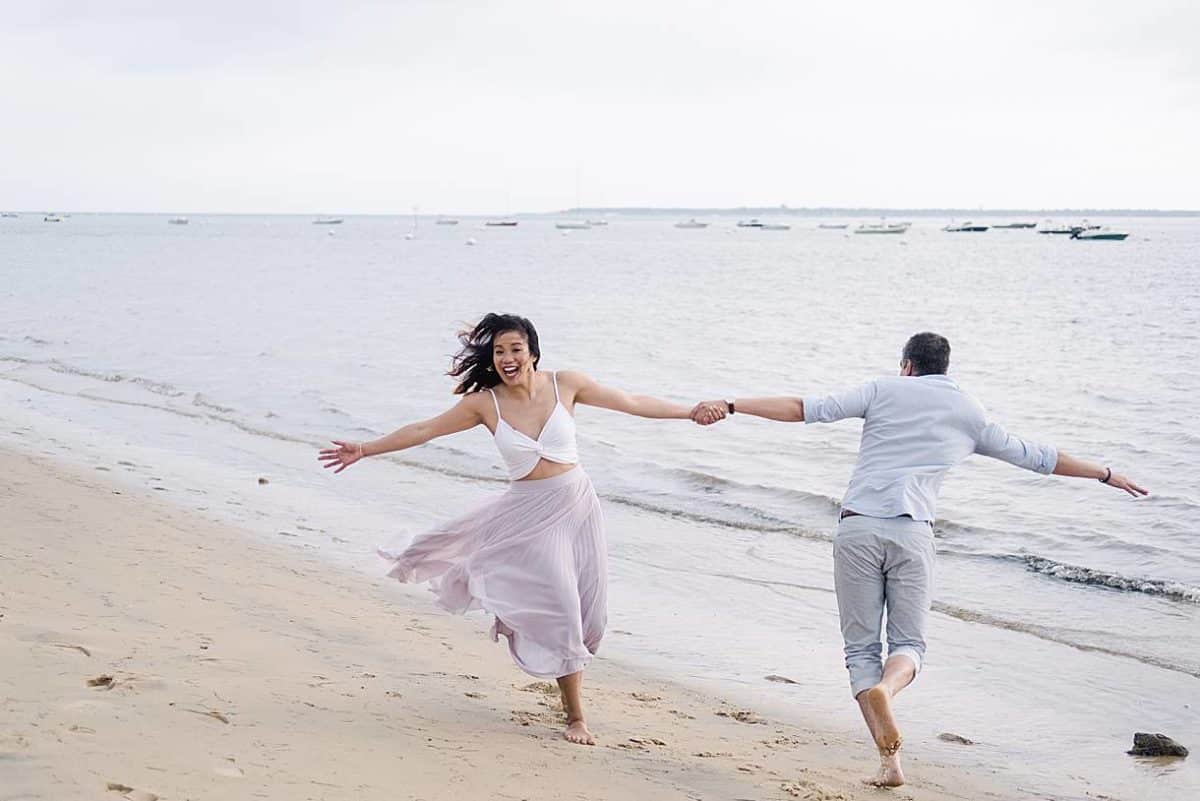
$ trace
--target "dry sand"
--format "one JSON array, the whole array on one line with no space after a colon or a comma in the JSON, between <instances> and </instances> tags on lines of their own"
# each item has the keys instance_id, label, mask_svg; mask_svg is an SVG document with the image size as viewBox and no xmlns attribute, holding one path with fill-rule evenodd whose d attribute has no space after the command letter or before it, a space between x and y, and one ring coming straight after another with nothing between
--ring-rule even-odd
<instances>
[{"instance_id":1,"label":"dry sand","mask_svg":"<svg viewBox=\"0 0 1200 801\"><path fill-rule=\"evenodd\" d=\"M894 791L863 788L858 780L874 770L866 737L854 739L774 722L768 710L742 710L689 689L651 679L600 657L587 672L585 696L598 747L574 746L560 739L561 715L553 685L535 681L514 668L504 647L484 638L480 625L439 612L427 600L398 593L383 581L334 567L319 558L173 507L152 492L111 485L98 475L19 452L0 452L0 692L0 799L323 799L414 799L466 801L489 799L978 799L1005 796L964 773L910 757L905 766L912 784Z\"/></svg>"}]
</instances>

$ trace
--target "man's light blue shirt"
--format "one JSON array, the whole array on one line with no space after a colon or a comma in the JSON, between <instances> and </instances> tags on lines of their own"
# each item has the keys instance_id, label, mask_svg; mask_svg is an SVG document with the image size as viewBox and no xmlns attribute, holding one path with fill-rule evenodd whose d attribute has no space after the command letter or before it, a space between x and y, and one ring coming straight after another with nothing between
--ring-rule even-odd
<instances>
[{"instance_id":1,"label":"man's light blue shirt","mask_svg":"<svg viewBox=\"0 0 1200 801\"><path fill-rule=\"evenodd\" d=\"M916 520L933 522L938 492L946 471L974 453L999 459L1029 470L1045 474L1051 473L1057 462L1057 450L1051 446L1030 443L1007 433L999 424L988 422L982 406L945 375L883 377L851 390L803 399L805 423L826 423L852 417L864 418L859 457L842 502L843 508L874 517L910 516Z\"/></svg>"}]
</instances>

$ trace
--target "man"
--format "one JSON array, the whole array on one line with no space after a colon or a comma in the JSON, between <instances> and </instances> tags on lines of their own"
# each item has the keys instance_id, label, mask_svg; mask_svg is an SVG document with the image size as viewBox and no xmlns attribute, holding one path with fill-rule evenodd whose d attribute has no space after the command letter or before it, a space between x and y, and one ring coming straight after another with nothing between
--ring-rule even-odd
<instances>
[{"instance_id":1,"label":"man","mask_svg":"<svg viewBox=\"0 0 1200 801\"><path fill-rule=\"evenodd\" d=\"M1138 497L1148 491L1110 469L1066 455L1053 447L1026 442L987 421L982 407L947 376L951 346L943 336L926 332L911 336L904 348L898 377L881 378L854 389L822 397L780 397L710 401L697 404L692 415L696 422L708 425L735 413L788 422L831 422L852 417L864 418L859 457L843 500L834 547L835 588L852 693L881 755L881 767L871 783L895 787L905 783L898 753L902 740L890 700L917 677L925 651L925 628L932 597L934 545L932 532L937 494L946 471L974 452L1041 473L1094 479ZM881 624L886 609L888 657L882 661Z\"/></svg>"}]
</instances>

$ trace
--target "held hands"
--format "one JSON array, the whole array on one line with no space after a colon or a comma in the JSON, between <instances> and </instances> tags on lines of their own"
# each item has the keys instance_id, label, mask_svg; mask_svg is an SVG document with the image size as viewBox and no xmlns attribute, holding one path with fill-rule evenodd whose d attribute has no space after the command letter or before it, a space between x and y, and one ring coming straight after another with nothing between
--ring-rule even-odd
<instances>
[{"instance_id":1,"label":"held hands","mask_svg":"<svg viewBox=\"0 0 1200 801\"><path fill-rule=\"evenodd\" d=\"M697 424L705 426L718 422L728 416L728 404L723 400L699 402L692 410L690 417Z\"/></svg>"},{"instance_id":2,"label":"held hands","mask_svg":"<svg viewBox=\"0 0 1200 801\"><path fill-rule=\"evenodd\" d=\"M326 469L335 467L335 475L364 457L362 443L353 442L332 441L338 448L322 449L319 453L318 458Z\"/></svg>"}]
</instances>

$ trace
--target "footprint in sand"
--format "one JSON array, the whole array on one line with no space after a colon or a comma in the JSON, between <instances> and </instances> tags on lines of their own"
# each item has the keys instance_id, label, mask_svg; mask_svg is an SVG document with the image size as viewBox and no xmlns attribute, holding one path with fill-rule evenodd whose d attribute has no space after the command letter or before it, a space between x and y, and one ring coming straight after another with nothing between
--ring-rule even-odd
<instances>
[{"instance_id":1,"label":"footprint in sand","mask_svg":"<svg viewBox=\"0 0 1200 801\"><path fill-rule=\"evenodd\" d=\"M810 741L796 737L782 736L769 740L762 740L761 742L771 748L781 748L792 747L798 745L808 744Z\"/></svg>"},{"instance_id":2,"label":"footprint in sand","mask_svg":"<svg viewBox=\"0 0 1200 801\"><path fill-rule=\"evenodd\" d=\"M536 723L542 723L557 726L562 724L561 716L550 712L537 712L525 710L512 710L510 719L522 726L530 726Z\"/></svg>"},{"instance_id":3,"label":"footprint in sand","mask_svg":"<svg viewBox=\"0 0 1200 801\"><path fill-rule=\"evenodd\" d=\"M538 681L526 685L520 688L522 691L535 693L539 693L545 695L557 695L559 692L555 684L545 681Z\"/></svg>"},{"instance_id":4,"label":"footprint in sand","mask_svg":"<svg viewBox=\"0 0 1200 801\"><path fill-rule=\"evenodd\" d=\"M855 801L852 797L807 780L800 780L792 782L783 782L780 788L790 796L808 801Z\"/></svg>"},{"instance_id":5,"label":"footprint in sand","mask_svg":"<svg viewBox=\"0 0 1200 801\"><path fill-rule=\"evenodd\" d=\"M647 703L663 700L661 696L644 693L635 691L630 694L636 700Z\"/></svg>"},{"instance_id":6,"label":"footprint in sand","mask_svg":"<svg viewBox=\"0 0 1200 801\"><path fill-rule=\"evenodd\" d=\"M767 722L761 719L751 710L716 710L715 715L723 717L727 717L739 722L750 724L756 724L765 725Z\"/></svg>"},{"instance_id":7,"label":"footprint in sand","mask_svg":"<svg viewBox=\"0 0 1200 801\"><path fill-rule=\"evenodd\" d=\"M636 736L628 738L630 743L646 746L655 746L662 747L668 744L664 741L657 738L645 736Z\"/></svg>"}]
</instances>

